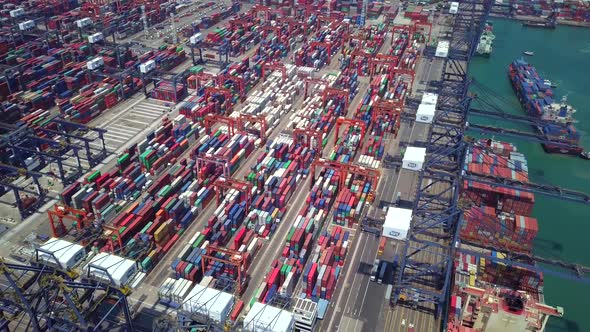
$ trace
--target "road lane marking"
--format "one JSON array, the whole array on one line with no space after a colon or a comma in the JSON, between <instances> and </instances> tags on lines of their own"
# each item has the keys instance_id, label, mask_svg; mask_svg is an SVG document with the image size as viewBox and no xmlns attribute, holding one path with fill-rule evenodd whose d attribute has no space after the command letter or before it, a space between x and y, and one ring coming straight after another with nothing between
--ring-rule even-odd
<instances>
[{"instance_id":1,"label":"road lane marking","mask_svg":"<svg viewBox=\"0 0 590 332\"><path fill-rule=\"evenodd\" d=\"M347 280L349 279L350 275L350 273L352 269L347 269L340 288L340 291L337 298L336 303L340 303L341 298L343 293L343 289L345 288L347 284ZM357 250L361 247L357 245L355 245L355 249L352 257L351 262L354 262L359 250ZM332 315L329 322L327 330L330 331L335 317L337 315L333 314ZM362 236L363 238L364 233L363 232L359 238L358 243L360 243ZM348 303L349 297L346 302L345 307L346 308ZM365 244L364 249L366 246L366 242L365 240Z\"/></svg>"}]
</instances>

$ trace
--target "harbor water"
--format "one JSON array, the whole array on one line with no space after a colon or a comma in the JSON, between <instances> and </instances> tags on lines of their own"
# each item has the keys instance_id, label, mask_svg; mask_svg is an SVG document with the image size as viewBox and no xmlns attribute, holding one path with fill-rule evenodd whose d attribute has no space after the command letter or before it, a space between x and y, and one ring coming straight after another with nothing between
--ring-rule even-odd
<instances>
[{"instance_id":1,"label":"harbor water","mask_svg":"<svg viewBox=\"0 0 590 332\"><path fill-rule=\"evenodd\" d=\"M492 19L495 37L491 58L473 58L469 74L484 88L472 87L474 93L483 96L482 90L488 89L503 101L495 103L506 113L524 115L512 89L507 74L508 65L516 58L522 57L537 68L540 75L558 85L554 90L558 102L562 96L567 95L568 102L578 110L574 117L579 121L576 126L583 136L581 142L586 151L590 149L590 29L561 26L554 30L523 28L519 22L502 19ZM540 228L535 244L535 254L541 256L590 266L590 206L551 198L537 194L533 216L538 219ZM575 157L544 153L540 144L499 136L494 138L515 143L528 159L530 180L537 183L550 184L581 191L590 192L590 161ZM545 300L547 304L565 307L565 316L561 319L550 319L546 331L590 331L590 285L545 274ZM533 131L529 126L514 126L501 121L484 119L473 116L469 120L474 122ZM536 54L532 57L523 55L523 51L532 51ZM481 109L490 110L490 106L480 106Z\"/></svg>"}]
</instances>

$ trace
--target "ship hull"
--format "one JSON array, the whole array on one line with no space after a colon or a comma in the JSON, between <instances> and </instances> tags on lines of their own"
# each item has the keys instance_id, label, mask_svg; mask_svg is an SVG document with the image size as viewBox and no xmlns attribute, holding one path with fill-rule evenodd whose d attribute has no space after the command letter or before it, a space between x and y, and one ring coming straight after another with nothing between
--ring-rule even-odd
<instances>
[{"instance_id":1,"label":"ship hull","mask_svg":"<svg viewBox=\"0 0 590 332\"><path fill-rule=\"evenodd\" d=\"M553 24L538 22L523 22L522 25L524 27L540 28L545 29L554 29L557 27Z\"/></svg>"},{"instance_id":2,"label":"ship hull","mask_svg":"<svg viewBox=\"0 0 590 332\"><path fill-rule=\"evenodd\" d=\"M560 154L578 156L582 151L583 153L583 148L578 146L574 147L569 147L559 146L551 144L542 144L543 149L546 153L555 154Z\"/></svg>"}]
</instances>

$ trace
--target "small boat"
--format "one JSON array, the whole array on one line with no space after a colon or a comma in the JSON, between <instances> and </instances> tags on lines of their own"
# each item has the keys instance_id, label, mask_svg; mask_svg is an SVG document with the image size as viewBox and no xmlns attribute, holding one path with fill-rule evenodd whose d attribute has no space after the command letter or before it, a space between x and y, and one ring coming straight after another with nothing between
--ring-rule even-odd
<instances>
[{"instance_id":1,"label":"small boat","mask_svg":"<svg viewBox=\"0 0 590 332\"><path fill-rule=\"evenodd\" d=\"M545 79L544 82L544 84L551 87L552 88L557 88L557 85L549 80Z\"/></svg>"},{"instance_id":2,"label":"small boat","mask_svg":"<svg viewBox=\"0 0 590 332\"><path fill-rule=\"evenodd\" d=\"M581 153L580 152L580 157L587 160L590 160L590 152L585 151Z\"/></svg>"},{"instance_id":3,"label":"small boat","mask_svg":"<svg viewBox=\"0 0 590 332\"><path fill-rule=\"evenodd\" d=\"M532 51L524 51L523 54L529 56L534 56L534 52Z\"/></svg>"}]
</instances>

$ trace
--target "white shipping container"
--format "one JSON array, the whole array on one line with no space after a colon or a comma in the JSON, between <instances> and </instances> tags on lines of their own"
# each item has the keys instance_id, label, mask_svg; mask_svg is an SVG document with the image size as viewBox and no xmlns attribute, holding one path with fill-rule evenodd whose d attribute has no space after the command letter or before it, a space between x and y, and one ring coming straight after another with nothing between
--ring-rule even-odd
<instances>
[{"instance_id":1,"label":"white shipping container","mask_svg":"<svg viewBox=\"0 0 590 332\"><path fill-rule=\"evenodd\" d=\"M33 29L35 26L35 22L32 20L27 20L29 21L22 22L18 24L19 28L21 31Z\"/></svg>"},{"instance_id":2,"label":"white shipping container","mask_svg":"<svg viewBox=\"0 0 590 332\"><path fill-rule=\"evenodd\" d=\"M104 38L103 34L100 32L98 32L88 36L88 39L89 43L96 43L102 41Z\"/></svg>"},{"instance_id":3,"label":"white shipping container","mask_svg":"<svg viewBox=\"0 0 590 332\"><path fill-rule=\"evenodd\" d=\"M9 13L12 18L17 18L25 14L25 12L23 8L16 8L18 9L11 10Z\"/></svg>"},{"instance_id":4,"label":"white shipping container","mask_svg":"<svg viewBox=\"0 0 590 332\"><path fill-rule=\"evenodd\" d=\"M75 22L78 28L83 28L92 24L92 20L89 18L82 18L84 19L76 20Z\"/></svg>"}]
</instances>

